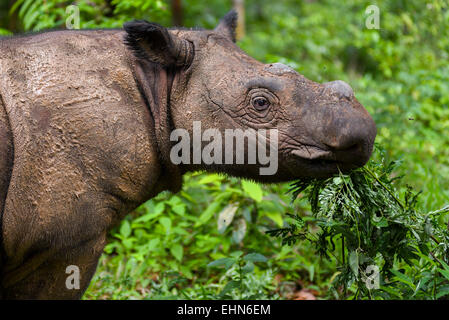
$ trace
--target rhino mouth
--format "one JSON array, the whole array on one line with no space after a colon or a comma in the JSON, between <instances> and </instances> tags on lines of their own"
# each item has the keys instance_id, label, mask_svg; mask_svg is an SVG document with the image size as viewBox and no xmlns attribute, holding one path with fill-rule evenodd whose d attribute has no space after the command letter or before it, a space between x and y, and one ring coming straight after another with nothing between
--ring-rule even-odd
<instances>
[{"instance_id":1,"label":"rhino mouth","mask_svg":"<svg viewBox=\"0 0 449 320\"><path fill-rule=\"evenodd\" d=\"M296 149L291 151L291 154L297 157L307 160L319 160L335 162L337 161L336 156L335 154L328 150L326 150L319 148L315 146L308 145L304 145L304 147L300 149Z\"/></svg>"},{"instance_id":2,"label":"rhino mouth","mask_svg":"<svg viewBox=\"0 0 449 320\"><path fill-rule=\"evenodd\" d=\"M298 149L291 150L290 154L295 161L303 167L306 167L308 172L313 176L321 177L330 176L339 172L339 171L346 173L360 166L355 163L346 160L349 159L339 159L338 154L330 150L323 149L316 146L306 145Z\"/></svg>"}]
</instances>

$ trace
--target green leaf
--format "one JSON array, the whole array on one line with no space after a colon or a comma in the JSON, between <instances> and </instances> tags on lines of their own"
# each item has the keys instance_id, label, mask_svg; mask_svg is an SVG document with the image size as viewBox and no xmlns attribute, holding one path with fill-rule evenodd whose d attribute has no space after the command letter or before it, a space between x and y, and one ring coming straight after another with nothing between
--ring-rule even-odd
<instances>
[{"instance_id":1,"label":"green leaf","mask_svg":"<svg viewBox=\"0 0 449 320\"><path fill-rule=\"evenodd\" d=\"M173 228L172 229L173 233L174 233L185 236L189 236L190 234L189 232L184 229L186 228L179 227L175 227Z\"/></svg>"},{"instance_id":2,"label":"green leaf","mask_svg":"<svg viewBox=\"0 0 449 320\"><path fill-rule=\"evenodd\" d=\"M243 251L237 250L235 251L234 251L229 255L232 257L236 259L240 258L243 254Z\"/></svg>"},{"instance_id":3,"label":"green leaf","mask_svg":"<svg viewBox=\"0 0 449 320\"><path fill-rule=\"evenodd\" d=\"M202 225L209 221L212 217L218 210L221 205L221 202L216 200L217 201L212 202L207 208L200 216L198 220L195 224L195 227L201 226Z\"/></svg>"},{"instance_id":4,"label":"green leaf","mask_svg":"<svg viewBox=\"0 0 449 320\"><path fill-rule=\"evenodd\" d=\"M438 268L439 273L443 275L448 281L449 279L449 270L445 270L445 269Z\"/></svg>"},{"instance_id":5,"label":"green leaf","mask_svg":"<svg viewBox=\"0 0 449 320\"><path fill-rule=\"evenodd\" d=\"M199 181L198 184L206 184L215 182L219 182L224 179L223 178L223 177L217 174L208 174Z\"/></svg>"},{"instance_id":6,"label":"green leaf","mask_svg":"<svg viewBox=\"0 0 449 320\"><path fill-rule=\"evenodd\" d=\"M251 273L254 270L255 266L251 261L249 261L244 265L246 266L243 266L241 270L243 274Z\"/></svg>"},{"instance_id":7,"label":"green leaf","mask_svg":"<svg viewBox=\"0 0 449 320\"><path fill-rule=\"evenodd\" d=\"M31 6L34 2L36 6L37 5L41 4L41 0L25 0L25 2L20 7L18 14L18 16L22 19L24 16L29 10L30 4ZM14 7L11 9L15 9Z\"/></svg>"},{"instance_id":8,"label":"green leaf","mask_svg":"<svg viewBox=\"0 0 449 320\"><path fill-rule=\"evenodd\" d=\"M439 262L443 265L443 268L447 271L449 271L449 265L447 265L444 261L440 260Z\"/></svg>"},{"instance_id":9,"label":"green leaf","mask_svg":"<svg viewBox=\"0 0 449 320\"><path fill-rule=\"evenodd\" d=\"M120 230L120 234L125 238L129 237L131 234L131 226L128 220L124 220L121 225Z\"/></svg>"},{"instance_id":10,"label":"green leaf","mask_svg":"<svg viewBox=\"0 0 449 320\"><path fill-rule=\"evenodd\" d=\"M157 217L163 213L165 208L165 206L163 202L158 202L154 207L152 206L144 206L148 212L142 216L137 218L138 219L133 220L133 223L147 222Z\"/></svg>"},{"instance_id":11,"label":"green leaf","mask_svg":"<svg viewBox=\"0 0 449 320\"><path fill-rule=\"evenodd\" d=\"M219 296L222 297L228 293L232 291L232 290L240 287L241 283L240 281L233 280L229 282L228 282L220 293Z\"/></svg>"},{"instance_id":12,"label":"green leaf","mask_svg":"<svg viewBox=\"0 0 449 320\"><path fill-rule=\"evenodd\" d=\"M181 262L182 261L183 253L183 247L179 244L173 244L175 245L171 246L170 251L175 258L179 261Z\"/></svg>"},{"instance_id":13,"label":"green leaf","mask_svg":"<svg viewBox=\"0 0 449 320\"><path fill-rule=\"evenodd\" d=\"M343 181L344 180L340 177L337 177L333 178L333 183L337 185L341 184Z\"/></svg>"},{"instance_id":14,"label":"green leaf","mask_svg":"<svg viewBox=\"0 0 449 320\"><path fill-rule=\"evenodd\" d=\"M135 239L133 238L127 238L122 241L122 243L126 249L132 249L133 245L133 244L135 241Z\"/></svg>"},{"instance_id":15,"label":"green leaf","mask_svg":"<svg viewBox=\"0 0 449 320\"><path fill-rule=\"evenodd\" d=\"M167 217L161 217L159 220L159 221L164 227L166 231L166 234L169 234L171 230L172 221Z\"/></svg>"},{"instance_id":16,"label":"green leaf","mask_svg":"<svg viewBox=\"0 0 449 320\"><path fill-rule=\"evenodd\" d=\"M252 253L245 255L243 258L243 260L253 262L266 262L269 260L266 257L261 254L257 253Z\"/></svg>"},{"instance_id":17,"label":"green leaf","mask_svg":"<svg viewBox=\"0 0 449 320\"><path fill-rule=\"evenodd\" d=\"M388 220L383 217L377 217L374 215L372 219L373 225L379 228L388 227Z\"/></svg>"},{"instance_id":18,"label":"green leaf","mask_svg":"<svg viewBox=\"0 0 449 320\"><path fill-rule=\"evenodd\" d=\"M184 204L179 204L177 205L172 207L173 212L174 212L179 215L182 216L184 216L186 212L186 205Z\"/></svg>"},{"instance_id":19,"label":"green leaf","mask_svg":"<svg viewBox=\"0 0 449 320\"><path fill-rule=\"evenodd\" d=\"M418 292L420 289L424 287L427 282L433 279L433 276L426 276L420 279L412 296L414 297Z\"/></svg>"},{"instance_id":20,"label":"green leaf","mask_svg":"<svg viewBox=\"0 0 449 320\"><path fill-rule=\"evenodd\" d=\"M148 242L146 247L147 251L151 251L155 249L159 244L160 243L160 239L156 238L154 239L152 239Z\"/></svg>"},{"instance_id":21,"label":"green leaf","mask_svg":"<svg viewBox=\"0 0 449 320\"><path fill-rule=\"evenodd\" d=\"M27 15L24 19L24 26L25 30L30 30L33 24L36 20L36 19L41 13L38 11L33 11L35 12L30 11L31 14L27 14Z\"/></svg>"},{"instance_id":22,"label":"green leaf","mask_svg":"<svg viewBox=\"0 0 449 320\"><path fill-rule=\"evenodd\" d=\"M263 215L267 216L270 219L274 222L275 222L278 227L283 227L284 222L282 214L279 212L263 212Z\"/></svg>"},{"instance_id":23,"label":"green leaf","mask_svg":"<svg viewBox=\"0 0 449 320\"><path fill-rule=\"evenodd\" d=\"M207 265L209 267L223 267L227 269L229 269L236 261L235 259L231 258L222 258L212 262Z\"/></svg>"},{"instance_id":24,"label":"green leaf","mask_svg":"<svg viewBox=\"0 0 449 320\"><path fill-rule=\"evenodd\" d=\"M437 291L436 298L439 299L443 297L449 296L449 285L447 285L439 287Z\"/></svg>"},{"instance_id":25,"label":"green leaf","mask_svg":"<svg viewBox=\"0 0 449 320\"><path fill-rule=\"evenodd\" d=\"M256 183L251 181L246 180L242 180L241 183L243 189L245 193L251 197L251 198L257 202L261 201L263 196L263 192L259 184Z\"/></svg>"},{"instance_id":26,"label":"green leaf","mask_svg":"<svg viewBox=\"0 0 449 320\"><path fill-rule=\"evenodd\" d=\"M413 283L413 282L409 277L397 270L391 269L390 271L394 274L396 279L401 282L408 285L414 292L416 289L416 287Z\"/></svg>"},{"instance_id":27,"label":"green leaf","mask_svg":"<svg viewBox=\"0 0 449 320\"><path fill-rule=\"evenodd\" d=\"M359 262L359 256L357 251L355 250L351 252L349 256L349 265L353 273L356 277L358 276Z\"/></svg>"},{"instance_id":28,"label":"green leaf","mask_svg":"<svg viewBox=\"0 0 449 320\"><path fill-rule=\"evenodd\" d=\"M17 0L12 6L9 12L10 16L11 15L16 11L18 7L22 5L22 3L26 0Z\"/></svg>"},{"instance_id":29,"label":"green leaf","mask_svg":"<svg viewBox=\"0 0 449 320\"><path fill-rule=\"evenodd\" d=\"M8 30L1 28L0 29L0 36L5 35L13 35L11 34L13 33Z\"/></svg>"},{"instance_id":30,"label":"green leaf","mask_svg":"<svg viewBox=\"0 0 449 320\"><path fill-rule=\"evenodd\" d=\"M404 298L399 290L390 286L380 286L380 290L384 291L397 298L402 300Z\"/></svg>"},{"instance_id":31,"label":"green leaf","mask_svg":"<svg viewBox=\"0 0 449 320\"><path fill-rule=\"evenodd\" d=\"M183 204L182 200L177 196L173 196L167 201L165 202L167 203L171 206L175 206L181 204Z\"/></svg>"},{"instance_id":32,"label":"green leaf","mask_svg":"<svg viewBox=\"0 0 449 320\"><path fill-rule=\"evenodd\" d=\"M309 274L309 279L312 283L314 279L315 270L315 267L312 263L308 268Z\"/></svg>"},{"instance_id":33,"label":"green leaf","mask_svg":"<svg viewBox=\"0 0 449 320\"><path fill-rule=\"evenodd\" d=\"M157 203L154 207L154 213L156 214L160 214L164 212L165 206L163 202L161 202Z\"/></svg>"}]
</instances>

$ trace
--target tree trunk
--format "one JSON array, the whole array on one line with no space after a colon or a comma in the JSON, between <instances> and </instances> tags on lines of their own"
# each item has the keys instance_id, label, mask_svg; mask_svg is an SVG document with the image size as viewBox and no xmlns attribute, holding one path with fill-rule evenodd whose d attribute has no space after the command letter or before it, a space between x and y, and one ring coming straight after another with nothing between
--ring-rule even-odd
<instances>
[{"instance_id":1,"label":"tree trunk","mask_svg":"<svg viewBox=\"0 0 449 320\"><path fill-rule=\"evenodd\" d=\"M16 1L17 0L9 0L8 3L6 16L7 24L6 28L11 31L14 32L20 31L18 30L17 21L17 15L18 9L11 15L9 15L10 10Z\"/></svg>"},{"instance_id":2,"label":"tree trunk","mask_svg":"<svg viewBox=\"0 0 449 320\"><path fill-rule=\"evenodd\" d=\"M238 20L236 32L236 36L237 40L239 40L243 38L245 34L245 11L244 0L233 0L233 6L236 11L237 11L238 15Z\"/></svg>"},{"instance_id":3,"label":"tree trunk","mask_svg":"<svg viewBox=\"0 0 449 320\"><path fill-rule=\"evenodd\" d=\"M179 27L183 25L183 15L182 4L182 0L173 0L171 1L172 9L172 22L174 26L178 26Z\"/></svg>"}]
</instances>

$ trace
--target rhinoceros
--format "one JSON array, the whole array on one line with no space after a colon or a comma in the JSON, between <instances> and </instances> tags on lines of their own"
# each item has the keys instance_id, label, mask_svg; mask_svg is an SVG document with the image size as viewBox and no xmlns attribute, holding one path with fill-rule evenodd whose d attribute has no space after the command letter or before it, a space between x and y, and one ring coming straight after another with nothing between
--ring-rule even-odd
<instances>
[{"instance_id":1,"label":"rhinoceros","mask_svg":"<svg viewBox=\"0 0 449 320\"><path fill-rule=\"evenodd\" d=\"M250 57L235 44L236 12L230 11L214 30L192 29L168 29L158 24L145 21L126 22L123 29L91 30L61 30L4 38L0 42L0 215L1 219L0 296L7 299L76 299L81 298L93 275L107 239L107 232L132 210L164 190L178 192L182 186L182 174L196 170L224 173L233 176L252 179L262 183L285 182L304 177L328 177L340 170L347 171L364 165L371 155L376 132L375 124L368 112L356 99L350 85L339 80L321 84L309 80L291 68L281 63L264 64ZM278 167L274 174L262 176L258 170L262 164L241 164L192 162L174 163L169 155L175 143L171 136L174 130L183 129L191 136L194 122L201 122L202 130L249 129L277 130ZM79 287L67 286L68 266L79 268Z\"/></svg>"}]
</instances>

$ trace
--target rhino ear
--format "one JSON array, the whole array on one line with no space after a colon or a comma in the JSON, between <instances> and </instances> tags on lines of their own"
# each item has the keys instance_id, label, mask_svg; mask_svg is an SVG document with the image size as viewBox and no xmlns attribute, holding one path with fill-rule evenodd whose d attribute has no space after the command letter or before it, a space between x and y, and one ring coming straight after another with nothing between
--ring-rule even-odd
<instances>
[{"instance_id":1,"label":"rhino ear","mask_svg":"<svg viewBox=\"0 0 449 320\"><path fill-rule=\"evenodd\" d=\"M218 25L214 30L215 31L225 36L234 42L236 41L236 31L238 16L237 12L235 10L231 10L224 16Z\"/></svg>"},{"instance_id":2,"label":"rhino ear","mask_svg":"<svg viewBox=\"0 0 449 320\"><path fill-rule=\"evenodd\" d=\"M193 59L193 44L186 40L173 35L164 27L158 24L142 20L124 23L124 28L126 32L125 40L125 44L134 52L135 56L141 59L147 59L152 62L157 63L165 67L175 66L178 67L185 67L189 66Z\"/></svg>"}]
</instances>

